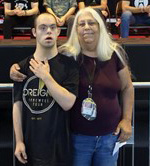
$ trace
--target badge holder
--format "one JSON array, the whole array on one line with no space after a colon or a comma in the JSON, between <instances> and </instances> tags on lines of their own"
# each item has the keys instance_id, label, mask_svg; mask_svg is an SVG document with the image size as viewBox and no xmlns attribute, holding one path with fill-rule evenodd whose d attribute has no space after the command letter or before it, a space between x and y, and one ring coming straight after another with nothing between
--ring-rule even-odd
<instances>
[{"instance_id":1,"label":"badge holder","mask_svg":"<svg viewBox=\"0 0 150 166\"><path fill-rule=\"evenodd\" d=\"M92 98L92 88L89 84L88 94L88 98L84 99L82 103L81 113L83 117L90 121L94 120L95 119L97 115L96 104Z\"/></svg>"}]
</instances>

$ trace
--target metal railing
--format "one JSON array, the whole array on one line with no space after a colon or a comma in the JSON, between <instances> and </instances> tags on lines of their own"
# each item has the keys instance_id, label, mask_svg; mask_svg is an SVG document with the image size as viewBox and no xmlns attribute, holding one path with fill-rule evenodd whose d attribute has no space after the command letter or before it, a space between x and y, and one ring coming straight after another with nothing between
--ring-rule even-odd
<instances>
[{"instance_id":1,"label":"metal railing","mask_svg":"<svg viewBox=\"0 0 150 166\"><path fill-rule=\"evenodd\" d=\"M1 83L0 86L0 91L7 90L12 90L13 86L13 83Z\"/></svg>"},{"instance_id":2,"label":"metal railing","mask_svg":"<svg viewBox=\"0 0 150 166\"><path fill-rule=\"evenodd\" d=\"M133 82L134 89L135 88L150 88L150 82ZM13 83L0 83L0 90L11 90L13 87Z\"/></svg>"}]
</instances>

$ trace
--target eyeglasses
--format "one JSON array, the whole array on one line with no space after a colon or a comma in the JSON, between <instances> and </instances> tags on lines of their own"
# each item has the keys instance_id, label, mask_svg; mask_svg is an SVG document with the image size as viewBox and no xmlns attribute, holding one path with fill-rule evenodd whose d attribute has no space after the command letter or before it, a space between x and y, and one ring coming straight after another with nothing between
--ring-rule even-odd
<instances>
[{"instance_id":1,"label":"eyeglasses","mask_svg":"<svg viewBox=\"0 0 150 166\"><path fill-rule=\"evenodd\" d=\"M88 21L86 22L81 22L76 25L79 27L83 28L87 25L86 24L88 24L88 26L92 28L93 27L97 25L98 25L98 23L94 21Z\"/></svg>"},{"instance_id":2,"label":"eyeglasses","mask_svg":"<svg viewBox=\"0 0 150 166\"><path fill-rule=\"evenodd\" d=\"M39 25L39 30L43 31L47 31L49 27L52 31L54 30L58 27L57 26L56 24L47 25L43 24L41 25Z\"/></svg>"}]
</instances>

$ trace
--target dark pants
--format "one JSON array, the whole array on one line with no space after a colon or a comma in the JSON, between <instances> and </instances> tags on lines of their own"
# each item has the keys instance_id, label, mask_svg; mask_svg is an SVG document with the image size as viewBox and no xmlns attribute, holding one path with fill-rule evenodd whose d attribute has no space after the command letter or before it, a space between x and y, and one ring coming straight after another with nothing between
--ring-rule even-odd
<instances>
[{"instance_id":1,"label":"dark pants","mask_svg":"<svg viewBox=\"0 0 150 166\"><path fill-rule=\"evenodd\" d=\"M20 17L16 16L5 16L4 21L3 27L3 31L4 39L11 39L12 35L12 31L13 27L19 26L26 27L31 27L31 29L34 25L34 21L35 15L33 16L29 16L23 17L25 16Z\"/></svg>"}]
</instances>

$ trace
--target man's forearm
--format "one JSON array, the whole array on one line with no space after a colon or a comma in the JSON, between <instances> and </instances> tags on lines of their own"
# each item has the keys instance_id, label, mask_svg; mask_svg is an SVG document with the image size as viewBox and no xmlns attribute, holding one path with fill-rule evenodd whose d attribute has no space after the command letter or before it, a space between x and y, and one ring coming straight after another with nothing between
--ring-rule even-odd
<instances>
[{"instance_id":1,"label":"man's forearm","mask_svg":"<svg viewBox=\"0 0 150 166\"><path fill-rule=\"evenodd\" d=\"M29 16L38 14L39 13L38 4L39 3L31 3L31 9L25 11L25 16Z\"/></svg>"},{"instance_id":2,"label":"man's forearm","mask_svg":"<svg viewBox=\"0 0 150 166\"><path fill-rule=\"evenodd\" d=\"M46 74L48 75L44 78L43 82L44 81L50 93L50 94L62 108L66 111L70 109L73 105L75 101L76 97L75 95L71 93L66 89L64 88L55 81L50 74Z\"/></svg>"},{"instance_id":3,"label":"man's forearm","mask_svg":"<svg viewBox=\"0 0 150 166\"><path fill-rule=\"evenodd\" d=\"M51 8L47 7L46 6L46 11L51 14L55 16L56 18L57 16L56 15Z\"/></svg>"},{"instance_id":4,"label":"man's forearm","mask_svg":"<svg viewBox=\"0 0 150 166\"><path fill-rule=\"evenodd\" d=\"M142 13L145 12L141 9L143 8L130 7L132 6L127 6L123 8L123 11L131 11L133 13Z\"/></svg>"},{"instance_id":5,"label":"man's forearm","mask_svg":"<svg viewBox=\"0 0 150 166\"><path fill-rule=\"evenodd\" d=\"M73 7L69 9L68 12L62 17L65 17L65 20L69 18L69 17L75 13L75 9L77 8Z\"/></svg>"},{"instance_id":6,"label":"man's forearm","mask_svg":"<svg viewBox=\"0 0 150 166\"><path fill-rule=\"evenodd\" d=\"M14 103L13 108L13 122L15 135L16 141L16 143L21 142L23 142L23 138L22 127L22 112L21 114L22 110L21 106L22 108L22 104L19 100L18 102Z\"/></svg>"},{"instance_id":7,"label":"man's forearm","mask_svg":"<svg viewBox=\"0 0 150 166\"><path fill-rule=\"evenodd\" d=\"M14 10L7 10L9 9L5 10L5 16L11 16L15 15Z\"/></svg>"},{"instance_id":8,"label":"man's forearm","mask_svg":"<svg viewBox=\"0 0 150 166\"><path fill-rule=\"evenodd\" d=\"M26 10L25 11L25 16L30 16L38 14L39 11L38 8L32 8L34 9Z\"/></svg>"}]
</instances>

